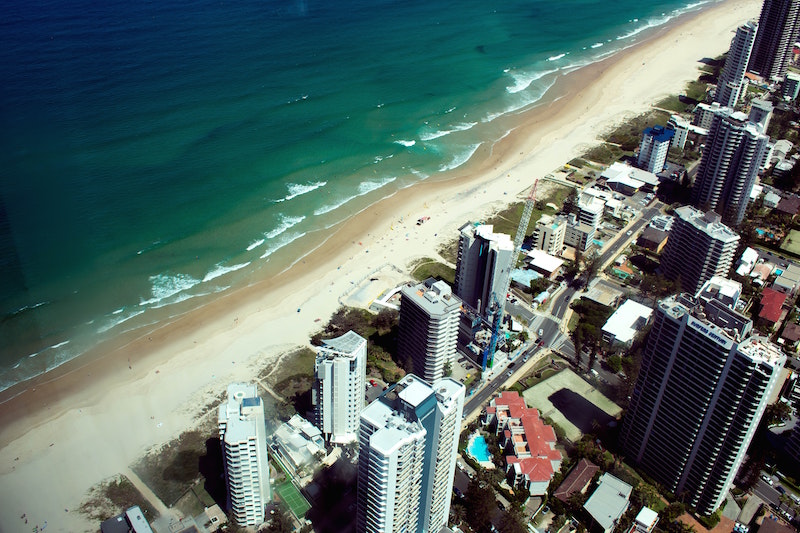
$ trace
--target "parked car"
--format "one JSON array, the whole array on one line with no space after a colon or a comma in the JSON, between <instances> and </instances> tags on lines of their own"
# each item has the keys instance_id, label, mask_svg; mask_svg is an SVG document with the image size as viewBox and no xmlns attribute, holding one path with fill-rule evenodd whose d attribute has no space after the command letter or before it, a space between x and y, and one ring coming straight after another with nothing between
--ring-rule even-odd
<instances>
[{"instance_id":1,"label":"parked car","mask_svg":"<svg viewBox=\"0 0 800 533\"><path fill-rule=\"evenodd\" d=\"M511 377L513 374L513 372L511 371L509 371L506 373L507 377Z\"/></svg>"}]
</instances>

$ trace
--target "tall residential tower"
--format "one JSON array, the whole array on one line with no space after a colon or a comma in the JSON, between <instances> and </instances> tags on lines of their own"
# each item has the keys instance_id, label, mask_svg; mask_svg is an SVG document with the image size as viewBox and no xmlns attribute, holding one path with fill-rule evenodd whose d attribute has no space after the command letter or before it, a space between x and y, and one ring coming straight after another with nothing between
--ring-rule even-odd
<instances>
[{"instance_id":1,"label":"tall residential tower","mask_svg":"<svg viewBox=\"0 0 800 533\"><path fill-rule=\"evenodd\" d=\"M758 25L758 29L748 69L759 74L768 80L776 80L784 77L791 59L793 45L798 36L800 28L800 0L765 0L762 9Z\"/></svg>"},{"instance_id":2,"label":"tall residential tower","mask_svg":"<svg viewBox=\"0 0 800 533\"><path fill-rule=\"evenodd\" d=\"M487 309L491 303L492 294L497 298L506 297L498 293L504 290L505 280L510 273L514 247L511 237L505 234L494 233L492 225L468 223L459 228L460 233L454 292L465 304L474 309L481 315L488 318Z\"/></svg>"},{"instance_id":3,"label":"tall residential tower","mask_svg":"<svg viewBox=\"0 0 800 533\"><path fill-rule=\"evenodd\" d=\"M719 215L713 212L703 213L690 206L684 206L675 210L675 218L669 238L662 254L661 265L662 272L668 279L675 280L680 279L682 289L693 294L701 288L703 284L714 276L728 276L741 237L719 221Z\"/></svg>"},{"instance_id":4,"label":"tall residential tower","mask_svg":"<svg viewBox=\"0 0 800 533\"><path fill-rule=\"evenodd\" d=\"M424 282L414 285L406 285L401 290L401 296L398 341L398 357L403 361L411 361L413 373L432 383L444 376L445 366L453 363L455 359L460 318L461 300L451 293L450 286L445 282L430 278Z\"/></svg>"},{"instance_id":5,"label":"tall residential tower","mask_svg":"<svg viewBox=\"0 0 800 533\"><path fill-rule=\"evenodd\" d=\"M754 22L747 22L738 28L729 49L724 66L718 80L714 101L731 108L735 108L743 89L744 79L756 36L757 26Z\"/></svg>"},{"instance_id":6,"label":"tall residential tower","mask_svg":"<svg viewBox=\"0 0 800 533\"><path fill-rule=\"evenodd\" d=\"M349 331L338 338L325 340L323 346L319 348L315 362L315 381L312 398L315 410L315 422L327 442L343 444L355 441L357 437L360 413L364 406L364 395L366 371L366 340L355 332Z\"/></svg>"},{"instance_id":7,"label":"tall residential tower","mask_svg":"<svg viewBox=\"0 0 800 533\"><path fill-rule=\"evenodd\" d=\"M748 116L740 112L734 112L729 108L720 108L713 118L697 174L692 195L692 204L703 210L712 210L721 214L723 223L734 226L741 223L770 138L763 134L761 127L749 121Z\"/></svg>"},{"instance_id":8,"label":"tall residential tower","mask_svg":"<svg viewBox=\"0 0 800 533\"><path fill-rule=\"evenodd\" d=\"M644 353L640 373L635 385L620 437L626 458L642 468L667 490L703 514L713 513L724 500L774 388L786 356L766 338L750 335L752 327L750 320L734 310L741 286L729 280L714 278L696 297L685 294L659 301Z\"/></svg>"},{"instance_id":9,"label":"tall residential tower","mask_svg":"<svg viewBox=\"0 0 800 533\"><path fill-rule=\"evenodd\" d=\"M462 384L449 378L441 379L432 386L410 373L362 411L359 439L357 533L435 533L447 525L453 484L465 389Z\"/></svg>"},{"instance_id":10,"label":"tall residential tower","mask_svg":"<svg viewBox=\"0 0 800 533\"><path fill-rule=\"evenodd\" d=\"M227 488L227 506L237 524L244 526L257 526L264 521L265 507L271 499L266 427L263 402L258 395L255 384L234 383L228 386L228 401L219 406L218 413L219 432L223 457L223 464Z\"/></svg>"}]
</instances>

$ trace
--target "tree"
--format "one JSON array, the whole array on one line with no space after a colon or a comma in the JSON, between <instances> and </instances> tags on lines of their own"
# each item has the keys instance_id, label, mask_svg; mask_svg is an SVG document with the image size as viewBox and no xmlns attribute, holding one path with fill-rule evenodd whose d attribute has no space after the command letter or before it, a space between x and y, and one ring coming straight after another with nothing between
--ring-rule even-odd
<instances>
[{"instance_id":1,"label":"tree","mask_svg":"<svg viewBox=\"0 0 800 533\"><path fill-rule=\"evenodd\" d=\"M443 370L443 374L446 378L452 375L452 366L451 362L448 362L444 365Z\"/></svg>"},{"instance_id":2,"label":"tree","mask_svg":"<svg viewBox=\"0 0 800 533\"><path fill-rule=\"evenodd\" d=\"M768 406L765 411L764 417L768 425L774 425L789 419L792 413L792 408L789 404L782 401L777 401L777 402Z\"/></svg>"},{"instance_id":3,"label":"tree","mask_svg":"<svg viewBox=\"0 0 800 533\"><path fill-rule=\"evenodd\" d=\"M271 519L261 527L258 529L259 533L291 533L294 529L292 522L286 513L284 508L281 506L274 510L274 514L271 515Z\"/></svg>"},{"instance_id":4,"label":"tree","mask_svg":"<svg viewBox=\"0 0 800 533\"><path fill-rule=\"evenodd\" d=\"M488 481L484 477L483 472L480 472L477 476L470 481L465 498L465 506L467 510L466 522L472 529L475 533L486 533L491 531L491 516L495 509L494 508L496 499L493 491Z\"/></svg>"}]
</instances>

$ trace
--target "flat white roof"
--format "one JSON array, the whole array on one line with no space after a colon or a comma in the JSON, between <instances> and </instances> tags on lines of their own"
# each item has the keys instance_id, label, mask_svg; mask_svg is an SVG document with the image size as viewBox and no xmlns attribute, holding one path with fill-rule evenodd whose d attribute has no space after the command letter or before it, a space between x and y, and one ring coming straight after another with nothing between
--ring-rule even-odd
<instances>
[{"instance_id":1,"label":"flat white roof","mask_svg":"<svg viewBox=\"0 0 800 533\"><path fill-rule=\"evenodd\" d=\"M651 528L658 519L658 513L650 508L645 506L640 511L636 517L635 521L649 529Z\"/></svg>"},{"instance_id":2,"label":"flat white roof","mask_svg":"<svg viewBox=\"0 0 800 533\"><path fill-rule=\"evenodd\" d=\"M631 178L640 182L655 186L659 183L658 177L654 174L645 170L641 169L619 162L615 162L602 173L601 177L605 178L609 181L622 177Z\"/></svg>"},{"instance_id":3,"label":"flat white roof","mask_svg":"<svg viewBox=\"0 0 800 533\"><path fill-rule=\"evenodd\" d=\"M553 272L563 265L564 261L539 249L534 249L527 253L527 257L530 259L530 263L537 268L550 272Z\"/></svg>"},{"instance_id":4,"label":"flat white roof","mask_svg":"<svg viewBox=\"0 0 800 533\"><path fill-rule=\"evenodd\" d=\"M638 189L644 186L645 182L626 176L622 175L607 179L607 183L619 183L625 185L634 189Z\"/></svg>"},{"instance_id":5,"label":"flat white roof","mask_svg":"<svg viewBox=\"0 0 800 533\"><path fill-rule=\"evenodd\" d=\"M647 321L652 314L653 309L629 299L624 302L609 318L601 330L613 335L617 341L625 343L632 341L638 330L637 325Z\"/></svg>"}]
</instances>

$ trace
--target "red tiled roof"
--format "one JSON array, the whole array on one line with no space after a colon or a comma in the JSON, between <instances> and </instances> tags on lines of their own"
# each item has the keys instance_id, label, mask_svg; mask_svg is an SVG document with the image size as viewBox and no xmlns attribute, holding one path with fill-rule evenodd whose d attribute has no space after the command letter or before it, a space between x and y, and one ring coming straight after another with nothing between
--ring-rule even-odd
<instances>
[{"instance_id":1,"label":"red tiled roof","mask_svg":"<svg viewBox=\"0 0 800 533\"><path fill-rule=\"evenodd\" d=\"M570 472L555 492L554 496L562 501L566 502L571 495L584 489L591 480L596 472L599 471L599 467L586 459L581 459Z\"/></svg>"},{"instance_id":2,"label":"red tiled roof","mask_svg":"<svg viewBox=\"0 0 800 533\"><path fill-rule=\"evenodd\" d=\"M506 456L506 461L509 465L518 463L522 473L529 477L533 481L543 481L551 478L554 472L552 463L561 461L562 457L561 453L554 448L557 439L553 428L542 421L537 409L527 407L524 399L515 391L505 391L492 401L498 415L498 421L505 440L513 443L513 455ZM519 458L516 454L524 454L531 456ZM501 416L501 413L507 413L506 417Z\"/></svg>"},{"instance_id":3,"label":"red tiled roof","mask_svg":"<svg viewBox=\"0 0 800 533\"><path fill-rule=\"evenodd\" d=\"M786 294L768 288L764 288L760 304L761 304L761 309L758 316L774 323L780 320L782 306L786 299Z\"/></svg>"}]
</instances>

